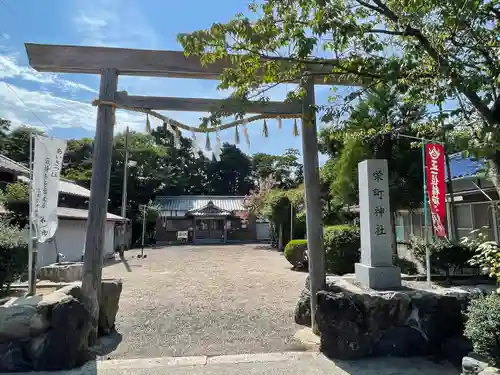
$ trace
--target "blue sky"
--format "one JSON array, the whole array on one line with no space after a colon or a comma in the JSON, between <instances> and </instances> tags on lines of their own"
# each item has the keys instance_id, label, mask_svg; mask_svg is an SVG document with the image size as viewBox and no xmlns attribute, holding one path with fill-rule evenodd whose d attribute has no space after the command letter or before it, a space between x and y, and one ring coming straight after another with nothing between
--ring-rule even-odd
<instances>
[{"instance_id":1,"label":"blue sky","mask_svg":"<svg viewBox=\"0 0 500 375\"><path fill-rule=\"evenodd\" d=\"M192 0L186 1L140 0L53 0L49 1L29 0L2 0L0 6L0 78L9 84L13 91L4 83L0 83L0 117L11 120L15 125L26 124L44 128L31 111L33 111L50 129L49 134L61 138L78 138L94 135L96 110L89 103L96 97L99 83L98 76L87 75L38 73L28 66L24 42L55 44L93 45L115 47L182 50L176 41L177 34L208 27L214 22L226 22L237 13L246 11L249 0ZM119 90L127 90L129 94L144 95L212 98L225 98L229 93L216 91L217 81L157 78L119 77ZM269 122L269 138L262 137L262 124L248 125L251 142L249 150L243 141L240 146L243 151L252 154L256 152L279 154L288 148L301 148L301 139L292 135L292 121L284 121L283 129L279 132L273 120ZM117 132L128 126L137 131L144 131L145 119L143 115L119 110L117 114ZM189 125L199 125L200 113L175 112L167 115ZM316 99L319 104L326 102L330 88L326 86L317 86ZM284 86L274 89L272 99L283 100L288 87ZM222 141L234 142L234 131L229 130L221 133ZM197 137L201 146L204 142L203 137ZM161 125L153 118L152 126Z\"/></svg>"}]
</instances>

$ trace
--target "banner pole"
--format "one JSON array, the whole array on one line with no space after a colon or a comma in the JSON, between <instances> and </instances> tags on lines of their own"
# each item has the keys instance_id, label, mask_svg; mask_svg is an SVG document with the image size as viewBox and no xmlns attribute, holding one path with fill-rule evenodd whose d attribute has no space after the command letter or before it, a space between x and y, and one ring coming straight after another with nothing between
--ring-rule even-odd
<instances>
[{"instance_id":1,"label":"banner pole","mask_svg":"<svg viewBox=\"0 0 500 375\"><path fill-rule=\"evenodd\" d=\"M122 191L122 200L121 215L124 219L123 226L124 235L123 233L123 244L124 248L128 248L128 223L126 218L127 202L127 192L128 174L129 152L128 148L129 148L128 142L129 134L129 127L127 126L125 133L125 144L124 167L124 173ZM125 256L120 248L120 257Z\"/></svg>"},{"instance_id":2,"label":"banner pole","mask_svg":"<svg viewBox=\"0 0 500 375\"><path fill-rule=\"evenodd\" d=\"M29 178L29 198L28 196L29 204L29 211L28 215L29 227L29 234L28 249L29 253L28 268L28 295L34 296L36 292L36 258L34 246L33 231L32 204L33 186L33 134L30 129L29 136L29 167L30 171Z\"/></svg>"},{"instance_id":3,"label":"banner pole","mask_svg":"<svg viewBox=\"0 0 500 375\"><path fill-rule=\"evenodd\" d=\"M423 198L424 220L424 228L423 232L424 236L424 241L426 260L426 273L427 285L430 290L431 288L431 279L430 252L428 244L428 227L429 223L428 210L427 187L426 164L426 154L425 150L426 146L426 142L423 138L421 139L422 145L422 152L423 174Z\"/></svg>"}]
</instances>

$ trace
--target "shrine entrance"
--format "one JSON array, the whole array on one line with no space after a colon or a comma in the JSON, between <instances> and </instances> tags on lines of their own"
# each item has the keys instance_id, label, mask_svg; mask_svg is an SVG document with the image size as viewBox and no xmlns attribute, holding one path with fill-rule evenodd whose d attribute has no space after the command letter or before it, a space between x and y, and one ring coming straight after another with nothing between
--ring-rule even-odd
<instances>
[{"instance_id":1,"label":"shrine entrance","mask_svg":"<svg viewBox=\"0 0 500 375\"><path fill-rule=\"evenodd\" d=\"M216 218L204 218L202 219L195 219L195 228L193 241L195 242L226 242L225 233L225 220Z\"/></svg>"},{"instance_id":2,"label":"shrine entrance","mask_svg":"<svg viewBox=\"0 0 500 375\"><path fill-rule=\"evenodd\" d=\"M228 218L232 213L217 206L210 200L206 205L200 208L188 211L187 216L193 217L194 224L193 227L193 243L206 242L227 242L227 234Z\"/></svg>"},{"instance_id":3,"label":"shrine entrance","mask_svg":"<svg viewBox=\"0 0 500 375\"><path fill-rule=\"evenodd\" d=\"M87 233L85 246L83 288L87 308L91 313L94 322L98 321L99 306L98 295L99 282L102 276L102 253L104 237L98 234L103 232L108 199L115 114L117 108L143 113L147 116L153 116L163 121L164 125L174 136L174 140L180 141L181 131L204 134L207 138L207 149L211 149L210 134L215 135L214 157L218 157L220 146L219 132L231 128L241 127L248 143L246 125L263 119L263 135L268 136L266 120L275 119L280 127L282 119L294 119L294 135L299 133L296 120L301 119L301 129L307 232L309 247L309 269L311 284L311 294L315 295L325 284L325 258L322 229L322 206L320 190L316 112L314 85L359 85L348 76L331 74L334 66L313 61L303 64L303 69L297 72L296 79L286 82L300 84L303 94L302 99L290 102L262 101L244 101L232 99L212 99L132 96L118 90L118 75L166 77L219 80L222 72L231 67L237 56L229 56L209 64L202 64L197 56L187 56L181 51L160 51L99 47L48 45L26 43L26 48L30 65L38 72L97 74L101 76L99 97L93 104L98 106L96 132L93 154L93 168ZM214 127L200 127L187 125L163 115L160 110L244 114L252 113L257 114ZM207 222L200 218L200 224L214 229L202 230L201 236L215 237L220 231L220 218ZM285 59L262 57L262 64L272 60L285 68L289 62ZM315 326L316 299L311 298L312 321Z\"/></svg>"}]
</instances>

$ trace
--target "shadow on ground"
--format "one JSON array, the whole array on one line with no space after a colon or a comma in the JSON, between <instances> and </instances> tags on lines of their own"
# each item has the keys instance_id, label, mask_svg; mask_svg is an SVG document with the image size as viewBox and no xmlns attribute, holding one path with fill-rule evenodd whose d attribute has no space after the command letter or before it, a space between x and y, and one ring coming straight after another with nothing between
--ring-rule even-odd
<instances>
[{"instance_id":1,"label":"shadow on ground","mask_svg":"<svg viewBox=\"0 0 500 375\"><path fill-rule=\"evenodd\" d=\"M104 267L106 267L114 265L122 262L127 272L132 272L132 269L128 261L125 256L123 256L119 258L114 258L104 261L103 266Z\"/></svg>"},{"instance_id":2,"label":"shadow on ground","mask_svg":"<svg viewBox=\"0 0 500 375\"><path fill-rule=\"evenodd\" d=\"M270 245L266 245L262 244L264 245L259 245L253 246L253 249L258 250L264 250L278 252L278 250Z\"/></svg>"},{"instance_id":3,"label":"shadow on ground","mask_svg":"<svg viewBox=\"0 0 500 375\"><path fill-rule=\"evenodd\" d=\"M113 352L118 347L122 340L123 336L117 331L113 331L111 334L101 337L96 345L91 348L91 353L96 357L103 357Z\"/></svg>"},{"instance_id":4,"label":"shadow on ground","mask_svg":"<svg viewBox=\"0 0 500 375\"><path fill-rule=\"evenodd\" d=\"M445 361L439 361L433 358L412 357L380 357L378 358L371 358L358 360L348 361L328 359L336 367L342 370L344 374L369 375L398 375L402 374L417 375L461 375L460 369L453 366Z\"/></svg>"}]
</instances>

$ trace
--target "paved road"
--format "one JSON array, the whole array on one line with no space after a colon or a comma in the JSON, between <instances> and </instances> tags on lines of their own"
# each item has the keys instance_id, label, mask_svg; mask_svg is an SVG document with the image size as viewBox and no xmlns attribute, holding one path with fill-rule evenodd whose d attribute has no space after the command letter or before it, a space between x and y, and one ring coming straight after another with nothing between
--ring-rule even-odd
<instances>
[{"instance_id":1,"label":"paved road","mask_svg":"<svg viewBox=\"0 0 500 375\"><path fill-rule=\"evenodd\" d=\"M167 374L172 375L288 375L292 374L311 375L400 375L460 375L458 370L443 364L437 364L418 358L395 358L373 359L352 362L340 361L331 362L319 353L291 352L283 353L269 353L249 355L208 357L180 357L101 361L88 363L82 368L70 371L51 373L45 373L45 375L159 375Z\"/></svg>"},{"instance_id":2,"label":"paved road","mask_svg":"<svg viewBox=\"0 0 500 375\"><path fill-rule=\"evenodd\" d=\"M169 247L146 250L148 259L138 259L136 251L126 252L127 263L114 263L104 268L104 277L121 277L124 283L117 323L117 331L122 335L121 344L106 357L113 358L127 358L211 355L305 350L304 346L292 337L300 327L293 322L293 310L307 274L291 271L288 263L280 253L254 245L230 245L225 246L191 246Z\"/></svg>"}]
</instances>

